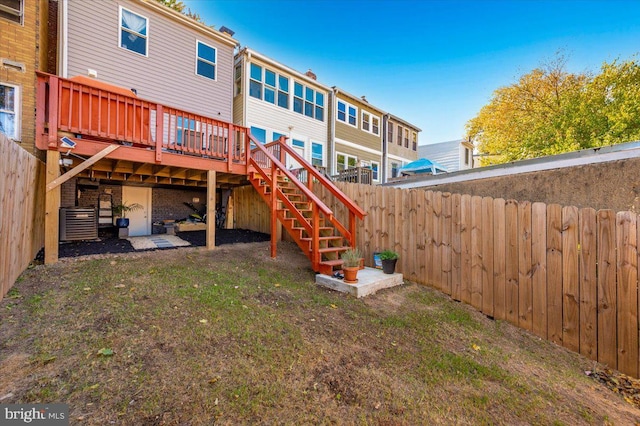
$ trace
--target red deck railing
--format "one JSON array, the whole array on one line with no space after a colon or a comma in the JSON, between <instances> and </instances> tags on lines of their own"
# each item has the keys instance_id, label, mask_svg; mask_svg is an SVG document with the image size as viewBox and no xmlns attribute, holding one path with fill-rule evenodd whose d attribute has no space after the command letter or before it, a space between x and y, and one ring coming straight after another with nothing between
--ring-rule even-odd
<instances>
[{"instance_id":1,"label":"red deck railing","mask_svg":"<svg viewBox=\"0 0 640 426\"><path fill-rule=\"evenodd\" d=\"M221 160L237 164L248 164L248 130L243 127L139 98L133 93L121 88L85 78L78 81L38 72L38 89L37 116L39 148L46 149L57 145L57 132L67 132L77 137L113 143L123 143L138 147L155 149L158 162L162 152L171 152Z\"/></svg>"}]
</instances>

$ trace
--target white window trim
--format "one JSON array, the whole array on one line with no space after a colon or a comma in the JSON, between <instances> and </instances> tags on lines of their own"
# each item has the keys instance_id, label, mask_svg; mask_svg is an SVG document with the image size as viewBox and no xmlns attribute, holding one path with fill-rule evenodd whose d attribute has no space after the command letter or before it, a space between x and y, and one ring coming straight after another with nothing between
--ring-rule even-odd
<instances>
[{"instance_id":1,"label":"white window trim","mask_svg":"<svg viewBox=\"0 0 640 426\"><path fill-rule=\"evenodd\" d=\"M0 10L8 14L19 17L20 21L16 22L6 18L2 18L9 22L23 26L24 26L24 12L25 4L24 4L26 0L20 0L20 8L16 13L15 9L10 8L3 5L0 5Z\"/></svg>"},{"instance_id":2,"label":"white window trim","mask_svg":"<svg viewBox=\"0 0 640 426\"><path fill-rule=\"evenodd\" d=\"M21 141L21 131L22 127L21 112L21 87L17 85L7 83L0 81L0 85L11 87L15 89L15 98L14 100L15 110L13 111L4 110L7 112L14 113L16 118L15 119L15 138L7 135L11 140L17 141Z\"/></svg>"},{"instance_id":3,"label":"white window trim","mask_svg":"<svg viewBox=\"0 0 640 426\"><path fill-rule=\"evenodd\" d=\"M119 6L118 34L118 47L122 49L137 55L144 57L149 57L149 52L150 26L150 22L149 18L139 13L133 11L122 6ZM146 27L147 33L145 37L145 43L146 47L144 55L122 46L122 33L123 29L122 22L122 11L123 9L133 14L140 16L146 20Z\"/></svg>"},{"instance_id":4,"label":"white window trim","mask_svg":"<svg viewBox=\"0 0 640 426\"><path fill-rule=\"evenodd\" d=\"M372 177L373 175L373 166L374 164L377 165L377 178L372 179L376 182L380 182L381 172L381 166L380 162L371 160L372 161L369 161L371 167L372 173Z\"/></svg>"},{"instance_id":5,"label":"white window trim","mask_svg":"<svg viewBox=\"0 0 640 426\"><path fill-rule=\"evenodd\" d=\"M336 151L334 168L336 171L336 173L339 172L338 165L338 155L342 155L345 157L346 163L345 165L346 169L344 170L348 169L349 158L353 158L355 161L356 166L354 167L358 167L358 163L357 165L358 160L357 156L356 156L342 152Z\"/></svg>"},{"instance_id":6,"label":"white window trim","mask_svg":"<svg viewBox=\"0 0 640 426\"><path fill-rule=\"evenodd\" d=\"M327 150L326 148L326 144L325 144L321 142L311 140L309 141L310 149L310 164L314 165L313 164L314 157L313 146L314 145L320 145L322 149L322 165L319 167L325 167L326 161L326 154ZM315 120L318 121L320 120Z\"/></svg>"},{"instance_id":7,"label":"white window trim","mask_svg":"<svg viewBox=\"0 0 640 426\"><path fill-rule=\"evenodd\" d=\"M336 111L335 113L336 121L339 121L354 128L358 128L358 107L340 99L338 99L336 103ZM345 121L339 119L338 116L338 104L341 103L345 104ZM356 113L356 124L354 125L350 123L349 122L349 107L351 107L355 109Z\"/></svg>"},{"instance_id":8,"label":"white window trim","mask_svg":"<svg viewBox=\"0 0 640 426\"><path fill-rule=\"evenodd\" d=\"M361 117L361 130L376 136L380 136L380 117L377 116L368 111L362 110ZM370 129L365 131L364 126L364 117L365 115L369 116L369 125ZM376 118L378 121L378 131L377 133L373 132L373 118Z\"/></svg>"},{"instance_id":9,"label":"white window trim","mask_svg":"<svg viewBox=\"0 0 640 426\"><path fill-rule=\"evenodd\" d=\"M196 39L195 50L195 63L194 72L197 77L203 78L209 81L217 81L218 69L217 61L218 55L217 48L200 40ZM210 64L214 66L214 78L212 79L206 76L201 75L197 73L198 63L199 59L206 63ZM210 62L209 60L202 58L201 60L198 54L198 47L199 43L200 43L214 50L214 55L217 62ZM234 74L235 72L235 66L234 68Z\"/></svg>"}]
</instances>

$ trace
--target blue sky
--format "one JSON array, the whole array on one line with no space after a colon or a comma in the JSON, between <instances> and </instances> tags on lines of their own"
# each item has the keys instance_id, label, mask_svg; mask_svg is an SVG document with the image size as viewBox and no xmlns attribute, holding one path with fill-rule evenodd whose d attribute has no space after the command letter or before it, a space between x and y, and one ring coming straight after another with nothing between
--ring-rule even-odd
<instances>
[{"instance_id":1,"label":"blue sky","mask_svg":"<svg viewBox=\"0 0 640 426\"><path fill-rule=\"evenodd\" d=\"M365 95L371 103L420 127L420 145L457 139L464 135L464 126L489 100L494 89L517 82L518 77L552 58L559 49L568 57L568 70L598 72L601 63L619 58L625 61L640 51L640 1L504 0L485 1L387 0L182 0L188 7L201 15L205 22L218 28L223 25L235 31L235 37L240 43L302 72L311 68L321 82L329 86L336 86L356 96Z\"/></svg>"}]
</instances>

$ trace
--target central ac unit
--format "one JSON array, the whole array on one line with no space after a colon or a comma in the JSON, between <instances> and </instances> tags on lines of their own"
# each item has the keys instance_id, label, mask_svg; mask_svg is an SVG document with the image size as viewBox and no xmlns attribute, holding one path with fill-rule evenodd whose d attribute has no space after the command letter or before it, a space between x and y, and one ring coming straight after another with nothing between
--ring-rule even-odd
<instances>
[{"instance_id":1,"label":"central ac unit","mask_svg":"<svg viewBox=\"0 0 640 426\"><path fill-rule=\"evenodd\" d=\"M60 208L60 241L89 240L98 238L98 217L96 209L90 208Z\"/></svg>"}]
</instances>

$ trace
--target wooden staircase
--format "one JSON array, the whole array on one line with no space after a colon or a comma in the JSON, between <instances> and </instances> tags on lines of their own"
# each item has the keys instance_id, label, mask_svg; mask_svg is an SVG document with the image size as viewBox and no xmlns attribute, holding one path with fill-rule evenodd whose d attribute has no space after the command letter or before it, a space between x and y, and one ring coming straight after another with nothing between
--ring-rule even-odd
<instances>
[{"instance_id":1,"label":"wooden staircase","mask_svg":"<svg viewBox=\"0 0 640 426\"><path fill-rule=\"evenodd\" d=\"M320 172L307 162L288 146L283 138L269 144L264 145L251 138L256 146L251 152L249 180L266 203L271 206L272 216L272 256L275 256L275 248L276 220L280 222L298 245L311 261L313 270L323 274L330 275L342 266L341 253L355 246L355 218L364 218L365 212L361 209ZM349 223L348 227L339 222L332 212L312 191L313 185L322 185L345 204L349 211ZM288 154L306 170L307 182L302 182L284 166Z\"/></svg>"}]
</instances>

